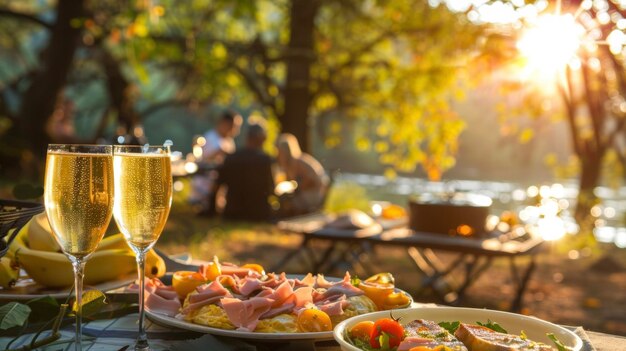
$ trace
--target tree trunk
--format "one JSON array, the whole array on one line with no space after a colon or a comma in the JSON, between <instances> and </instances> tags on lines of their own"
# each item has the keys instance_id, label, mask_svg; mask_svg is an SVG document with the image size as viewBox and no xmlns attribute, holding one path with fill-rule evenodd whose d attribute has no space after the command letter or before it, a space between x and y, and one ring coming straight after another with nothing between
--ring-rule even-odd
<instances>
[{"instance_id":1,"label":"tree trunk","mask_svg":"<svg viewBox=\"0 0 626 351\"><path fill-rule=\"evenodd\" d=\"M109 105L117 114L118 125L124 128L124 132L130 135L132 140L125 143L138 143L139 141L134 134L134 129L139 123L139 117L135 109L133 94L134 87L124 76L121 70L119 62L103 47L101 50L101 62L107 78L106 82L110 100Z\"/></svg>"},{"instance_id":2,"label":"tree trunk","mask_svg":"<svg viewBox=\"0 0 626 351\"><path fill-rule=\"evenodd\" d=\"M84 16L84 0L59 0L57 7L57 16L55 24L51 28L49 44L42 54L41 67L34 77L23 97L18 115L19 127L23 136L28 137L30 147L36 157L43 159L50 139L46 131L47 121L53 112L59 95L62 91L73 60L74 54L79 43L82 28L71 25L71 21Z\"/></svg>"},{"instance_id":3,"label":"tree trunk","mask_svg":"<svg viewBox=\"0 0 626 351\"><path fill-rule=\"evenodd\" d=\"M286 85L284 94L285 100L285 108L283 113L279 118L283 132L291 133L295 135L299 141L303 151L310 152L309 123L309 106L311 102L310 83L310 68L315 59L314 40L315 18L319 8L319 0L291 0L290 21L290 38L288 48L291 55L287 63Z\"/></svg>"},{"instance_id":4,"label":"tree trunk","mask_svg":"<svg viewBox=\"0 0 626 351\"><path fill-rule=\"evenodd\" d=\"M594 223L594 217L592 217L590 212L592 207L597 204L598 204L599 200L594 192L595 187L599 184L601 171L602 157L594 156L589 156L585 158L581 158L581 171L579 181L579 193L577 197L577 202L574 216L581 229L581 233L585 234L592 231Z\"/></svg>"}]
</instances>

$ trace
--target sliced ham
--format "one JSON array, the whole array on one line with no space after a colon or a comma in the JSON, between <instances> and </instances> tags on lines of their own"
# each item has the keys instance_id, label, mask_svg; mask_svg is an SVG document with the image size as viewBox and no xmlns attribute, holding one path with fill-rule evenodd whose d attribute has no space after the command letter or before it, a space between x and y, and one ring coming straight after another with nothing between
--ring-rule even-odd
<instances>
[{"instance_id":1,"label":"sliced ham","mask_svg":"<svg viewBox=\"0 0 626 351\"><path fill-rule=\"evenodd\" d=\"M168 300L177 299L178 299L178 295L176 291L162 288L157 288L155 292L155 294L156 294Z\"/></svg>"},{"instance_id":2,"label":"sliced ham","mask_svg":"<svg viewBox=\"0 0 626 351\"><path fill-rule=\"evenodd\" d=\"M292 296L294 292L289 282L285 280L284 282L275 289L271 295L267 296L275 301L272 307L278 307L286 301Z\"/></svg>"},{"instance_id":3,"label":"sliced ham","mask_svg":"<svg viewBox=\"0 0 626 351\"><path fill-rule=\"evenodd\" d=\"M337 301L324 304L315 305L321 310L330 316L334 316L343 314L343 309L349 305L349 302L344 298Z\"/></svg>"},{"instance_id":4,"label":"sliced ham","mask_svg":"<svg viewBox=\"0 0 626 351\"><path fill-rule=\"evenodd\" d=\"M247 277L241 280L240 280L238 289L240 294L241 295L245 296L249 296L251 294L255 291L259 290L263 287L262 283L259 279L252 277Z\"/></svg>"},{"instance_id":5,"label":"sliced ham","mask_svg":"<svg viewBox=\"0 0 626 351\"><path fill-rule=\"evenodd\" d=\"M264 297L254 297L248 300L242 300L234 298L222 298L220 301L231 323L241 331L254 331L259 321L259 317L271 309L274 300Z\"/></svg>"},{"instance_id":6,"label":"sliced ham","mask_svg":"<svg viewBox=\"0 0 626 351\"><path fill-rule=\"evenodd\" d=\"M212 298L218 296L220 297L231 296L230 291L223 286L218 279L208 284L203 285L196 287L197 294L193 294L188 297L190 303L194 303L200 301Z\"/></svg>"},{"instance_id":7,"label":"sliced ham","mask_svg":"<svg viewBox=\"0 0 626 351\"><path fill-rule=\"evenodd\" d=\"M199 309L204 306L212 304L215 304L220 301L223 297L224 296L214 296L212 297L192 303L188 303L181 311L181 314L185 315L191 312Z\"/></svg>"},{"instance_id":8,"label":"sliced ham","mask_svg":"<svg viewBox=\"0 0 626 351\"><path fill-rule=\"evenodd\" d=\"M313 295L312 297L313 288L310 286L305 286L307 287L303 287L296 289L293 293L293 298L292 298L296 308L299 308L304 306L309 303L313 303Z\"/></svg>"},{"instance_id":9,"label":"sliced ham","mask_svg":"<svg viewBox=\"0 0 626 351\"><path fill-rule=\"evenodd\" d=\"M181 305L178 296L171 286L167 286L161 282L157 277L153 279L147 279L145 286L145 305L146 309L156 313L164 314L172 317L179 313ZM126 290L131 291L138 291L138 285L133 284Z\"/></svg>"},{"instance_id":10,"label":"sliced ham","mask_svg":"<svg viewBox=\"0 0 626 351\"><path fill-rule=\"evenodd\" d=\"M284 313L291 313L295 307L295 303L286 303L278 307L272 308L268 311L262 314L259 319L264 319L271 318Z\"/></svg>"},{"instance_id":11,"label":"sliced ham","mask_svg":"<svg viewBox=\"0 0 626 351\"><path fill-rule=\"evenodd\" d=\"M154 293L147 293L145 301L145 308L151 312L163 314L168 316L173 317L177 315L179 311L181 306L180 301L177 296L175 299L166 299Z\"/></svg>"},{"instance_id":12,"label":"sliced ham","mask_svg":"<svg viewBox=\"0 0 626 351\"><path fill-rule=\"evenodd\" d=\"M309 273L301 280L296 278L293 285L295 288L300 287L311 287L315 284L316 280L314 276L310 273Z\"/></svg>"},{"instance_id":13,"label":"sliced ham","mask_svg":"<svg viewBox=\"0 0 626 351\"><path fill-rule=\"evenodd\" d=\"M321 295L320 299L324 299L330 296L337 295L346 295L347 297L358 296L365 294L362 290L355 287L349 282L343 281L335 284L330 287Z\"/></svg>"},{"instance_id":14,"label":"sliced ham","mask_svg":"<svg viewBox=\"0 0 626 351\"><path fill-rule=\"evenodd\" d=\"M220 265L222 275L232 275L237 276L243 278L247 276L258 277L262 277L260 273L254 270L247 268L243 268L230 263L225 262Z\"/></svg>"},{"instance_id":15,"label":"sliced ham","mask_svg":"<svg viewBox=\"0 0 626 351\"><path fill-rule=\"evenodd\" d=\"M416 336L407 336L400 344L398 347L397 351L407 351L411 349L412 348L420 346L432 346L433 342L433 340L432 339L424 338Z\"/></svg>"},{"instance_id":16,"label":"sliced ham","mask_svg":"<svg viewBox=\"0 0 626 351\"><path fill-rule=\"evenodd\" d=\"M333 283L326 280L323 274L318 274L315 279L314 287L317 288L323 288L327 289L331 287L333 284Z\"/></svg>"}]
</instances>

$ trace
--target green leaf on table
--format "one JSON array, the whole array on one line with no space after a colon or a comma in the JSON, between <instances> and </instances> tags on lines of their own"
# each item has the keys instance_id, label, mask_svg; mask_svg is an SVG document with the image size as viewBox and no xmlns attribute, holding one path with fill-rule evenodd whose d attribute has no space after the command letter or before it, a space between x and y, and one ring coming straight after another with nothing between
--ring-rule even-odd
<instances>
[{"instance_id":1,"label":"green leaf on table","mask_svg":"<svg viewBox=\"0 0 626 351\"><path fill-rule=\"evenodd\" d=\"M494 322L489 319L488 319L487 323L485 323L477 322L478 325L488 328L494 331L506 334L508 334L508 332L501 326L496 322Z\"/></svg>"},{"instance_id":2,"label":"green leaf on table","mask_svg":"<svg viewBox=\"0 0 626 351\"><path fill-rule=\"evenodd\" d=\"M456 321L452 322L442 322L438 323L439 326L447 330L449 333L454 334L454 333L458 328L460 324L460 322L459 321Z\"/></svg>"},{"instance_id":3,"label":"green leaf on table","mask_svg":"<svg viewBox=\"0 0 626 351\"><path fill-rule=\"evenodd\" d=\"M570 348L569 348L562 343L557 337L557 336L552 333L546 333L547 337L554 343L557 348L558 351L570 351Z\"/></svg>"},{"instance_id":4,"label":"green leaf on table","mask_svg":"<svg viewBox=\"0 0 626 351\"><path fill-rule=\"evenodd\" d=\"M23 326L27 320L31 311L30 307L24 304L16 302L10 302L0 307L0 330L5 330L14 327L19 326Z\"/></svg>"},{"instance_id":5,"label":"green leaf on table","mask_svg":"<svg viewBox=\"0 0 626 351\"><path fill-rule=\"evenodd\" d=\"M104 293L98 290L88 290L83 293L82 298L82 313L83 317L88 317L97 314L106 304L106 297ZM72 309L75 314L78 308L75 300Z\"/></svg>"},{"instance_id":6,"label":"green leaf on table","mask_svg":"<svg viewBox=\"0 0 626 351\"><path fill-rule=\"evenodd\" d=\"M40 297L27 301L26 303L31 309L31 313L29 317L30 321L33 322L45 321L55 318L59 311L59 304L55 299L48 295Z\"/></svg>"}]
</instances>

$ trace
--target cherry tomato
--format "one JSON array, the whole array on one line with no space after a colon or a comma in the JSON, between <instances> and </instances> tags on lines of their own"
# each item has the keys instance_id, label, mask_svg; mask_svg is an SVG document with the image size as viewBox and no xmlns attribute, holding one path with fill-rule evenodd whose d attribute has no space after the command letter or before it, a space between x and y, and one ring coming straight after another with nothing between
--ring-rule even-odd
<instances>
[{"instance_id":1,"label":"cherry tomato","mask_svg":"<svg viewBox=\"0 0 626 351\"><path fill-rule=\"evenodd\" d=\"M172 285L174 289L177 293L180 298L183 299L196 288L196 287L205 283L205 277L201 273L190 271L178 271L173 274L172 281Z\"/></svg>"},{"instance_id":2,"label":"cherry tomato","mask_svg":"<svg viewBox=\"0 0 626 351\"><path fill-rule=\"evenodd\" d=\"M373 330L374 325L374 321L363 321L354 325L350 330L349 334L352 339L360 339L364 341L369 341Z\"/></svg>"},{"instance_id":3,"label":"cherry tomato","mask_svg":"<svg viewBox=\"0 0 626 351\"><path fill-rule=\"evenodd\" d=\"M299 331L306 332L313 332L332 331L332 324L329 316L324 312L320 310L314 309L305 309L299 313L296 322L297 327Z\"/></svg>"},{"instance_id":4,"label":"cherry tomato","mask_svg":"<svg viewBox=\"0 0 626 351\"><path fill-rule=\"evenodd\" d=\"M381 348L380 340L381 342L381 337L384 333L388 336L389 340L389 347L395 347L399 345L404 338L404 329L397 320L390 318L383 318L376 321L373 326L372 333L370 336L370 346L374 348Z\"/></svg>"}]
</instances>

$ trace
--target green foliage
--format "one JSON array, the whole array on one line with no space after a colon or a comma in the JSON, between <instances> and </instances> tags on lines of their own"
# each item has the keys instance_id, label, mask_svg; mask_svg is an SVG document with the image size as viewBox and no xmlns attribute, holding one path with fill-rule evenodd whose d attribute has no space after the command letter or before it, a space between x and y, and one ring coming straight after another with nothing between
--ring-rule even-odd
<instances>
[{"instance_id":1,"label":"green foliage","mask_svg":"<svg viewBox=\"0 0 626 351\"><path fill-rule=\"evenodd\" d=\"M102 75L102 68L94 64L103 49L122 63L122 74L137 87L134 98L142 106L151 106L169 98L193 104L235 105L258 110L275 125L276 118L284 114L285 92L292 88L285 85L288 64L305 56L311 60L311 71L309 116L297 116L303 119L310 117L307 125L319 125L318 131L330 149L344 142L354 142L359 151L378 153L380 162L392 172L411 172L421 165L430 177L437 180L444 171L454 166L458 145L457 140L465 125L451 107L451 102L463 98L467 79L478 75L468 74L483 28L468 21L464 13L453 13L444 5L431 6L424 0L367 1L339 0L321 2L315 20L314 52L291 52L288 48L291 1L163 0L157 3L105 1L88 1L88 18L75 19L74 24L83 28L83 47L92 54L77 56L74 73L71 78ZM341 133L344 128L350 128L354 139L349 141ZM33 1L29 7L37 14L45 8ZM495 40L490 42L491 47L497 47ZM25 38L34 33L24 32Z\"/></svg>"},{"instance_id":2,"label":"green foliage","mask_svg":"<svg viewBox=\"0 0 626 351\"><path fill-rule=\"evenodd\" d=\"M0 307L0 330L5 330L14 327L19 326L23 326L27 322L31 309L27 305L16 302L10 302Z\"/></svg>"},{"instance_id":3,"label":"green foliage","mask_svg":"<svg viewBox=\"0 0 626 351\"><path fill-rule=\"evenodd\" d=\"M369 213L371 209L368 196L365 188L353 182L343 181L334 184L329 191L325 205L324 210L329 213L338 213L353 209L357 209Z\"/></svg>"}]
</instances>

